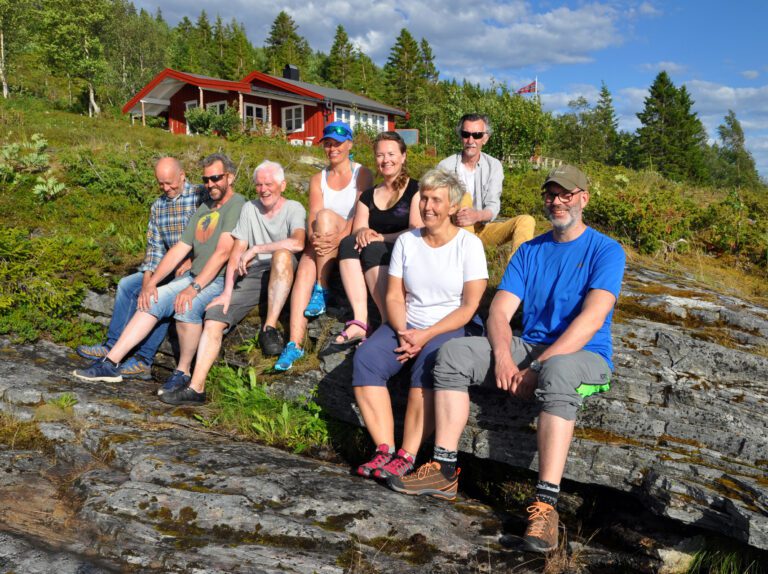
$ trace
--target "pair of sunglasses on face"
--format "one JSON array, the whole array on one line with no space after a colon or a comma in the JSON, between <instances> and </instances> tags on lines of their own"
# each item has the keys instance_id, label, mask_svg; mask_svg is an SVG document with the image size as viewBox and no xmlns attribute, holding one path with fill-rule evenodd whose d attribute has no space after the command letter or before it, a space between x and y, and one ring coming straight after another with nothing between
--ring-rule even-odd
<instances>
[{"instance_id":1,"label":"pair of sunglasses on face","mask_svg":"<svg viewBox=\"0 0 768 574\"><path fill-rule=\"evenodd\" d=\"M224 173L221 174L209 176L202 176L202 180L204 184L208 184L210 182L216 183L218 182L228 174Z\"/></svg>"},{"instance_id":2,"label":"pair of sunglasses on face","mask_svg":"<svg viewBox=\"0 0 768 574\"><path fill-rule=\"evenodd\" d=\"M462 130L461 129L460 134L463 139L467 139L471 137L476 140L478 140L482 138L482 137L487 133L483 131L479 132L470 132L468 131Z\"/></svg>"}]
</instances>

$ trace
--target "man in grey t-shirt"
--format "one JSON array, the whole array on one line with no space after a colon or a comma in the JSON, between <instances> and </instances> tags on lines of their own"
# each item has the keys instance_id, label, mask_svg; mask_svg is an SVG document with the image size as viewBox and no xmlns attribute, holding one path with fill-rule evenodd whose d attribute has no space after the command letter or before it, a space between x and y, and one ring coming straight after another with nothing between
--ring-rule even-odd
<instances>
[{"instance_id":1,"label":"man in grey t-shirt","mask_svg":"<svg viewBox=\"0 0 768 574\"><path fill-rule=\"evenodd\" d=\"M283 168L277 162L263 161L254 172L254 182L259 198L244 205L232 235L235 240L226 270L224 291L206 307L205 323L197 352L196 365L188 385L161 389L161 401L171 404L202 404L205 400L205 385L207 374L219 354L224 333L241 320L268 294L266 318L259 339L264 355L279 355L283 348L276 327L279 316L289 296L297 263L296 255L304 249L306 233L306 211L300 203L284 198L282 194L286 186Z\"/></svg>"}]
</instances>

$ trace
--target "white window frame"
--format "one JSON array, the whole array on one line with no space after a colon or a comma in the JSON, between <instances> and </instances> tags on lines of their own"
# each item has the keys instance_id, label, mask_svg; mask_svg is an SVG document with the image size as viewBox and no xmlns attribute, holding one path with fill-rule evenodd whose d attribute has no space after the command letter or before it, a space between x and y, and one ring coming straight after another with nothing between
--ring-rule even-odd
<instances>
[{"instance_id":1,"label":"white window frame","mask_svg":"<svg viewBox=\"0 0 768 574\"><path fill-rule=\"evenodd\" d=\"M226 100L220 100L222 101L209 102L205 104L206 111L215 108L217 114L222 115L226 110L228 103ZM222 108L223 105L223 110Z\"/></svg>"},{"instance_id":2,"label":"white window frame","mask_svg":"<svg viewBox=\"0 0 768 574\"><path fill-rule=\"evenodd\" d=\"M359 110L350 108L343 106L336 106L334 116L336 121L343 121L349 124L353 131L359 125L374 129L378 134L387 130L388 120L386 115L366 110Z\"/></svg>"},{"instance_id":3,"label":"white window frame","mask_svg":"<svg viewBox=\"0 0 768 574\"><path fill-rule=\"evenodd\" d=\"M268 112L267 106L253 103L245 102L244 105L244 111L243 120L246 129L253 129L257 127L257 121L266 125ZM260 109L262 113L262 117L258 118L256 113ZM249 117L248 113L249 109L252 109L254 113Z\"/></svg>"},{"instance_id":4,"label":"white window frame","mask_svg":"<svg viewBox=\"0 0 768 574\"><path fill-rule=\"evenodd\" d=\"M290 106L282 108L281 114L282 118L282 124L283 130L287 133L296 133L304 131L304 105L298 105L296 106ZM296 127L294 123L300 120L300 127ZM296 110L299 110L299 118L296 117ZM288 126L289 122L291 123L291 127ZM290 118L288 116L290 112Z\"/></svg>"},{"instance_id":5,"label":"white window frame","mask_svg":"<svg viewBox=\"0 0 768 574\"><path fill-rule=\"evenodd\" d=\"M199 108L199 101L197 100L191 100L189 101L185 101L185 111L195 108ZM186 124L186 120L185 118L185 123L186 135L192 135L188 124Z\"/></svg>"}]
</instances>

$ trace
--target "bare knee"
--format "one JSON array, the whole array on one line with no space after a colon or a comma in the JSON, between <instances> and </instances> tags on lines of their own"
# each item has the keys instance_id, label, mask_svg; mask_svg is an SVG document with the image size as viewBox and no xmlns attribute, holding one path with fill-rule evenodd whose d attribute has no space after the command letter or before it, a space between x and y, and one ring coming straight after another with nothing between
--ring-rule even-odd
<instances>
[{"instance_id":1,"label":"bare knee","mask_svg":"<svg viewBox=\"0 0 768 574\"><path fill-rule=\"evenodd\" d=\"M323 209L318 212L315 221L315 233L322 234L331 233L337 231L338 227L338 223L341 217L331 209Z\"/></svg>"},{"instance_id":2,"label":"bare knee","mask_svg":"<svg viewBox=\"0 0 768 574\"><path fill-rule=\"evenodd\" d=\"M271 273L276 275L281 278L288 277L293 278L293 254L286 249L281 249L273 253L271 264Z\"/></svg>"}]
</instances>

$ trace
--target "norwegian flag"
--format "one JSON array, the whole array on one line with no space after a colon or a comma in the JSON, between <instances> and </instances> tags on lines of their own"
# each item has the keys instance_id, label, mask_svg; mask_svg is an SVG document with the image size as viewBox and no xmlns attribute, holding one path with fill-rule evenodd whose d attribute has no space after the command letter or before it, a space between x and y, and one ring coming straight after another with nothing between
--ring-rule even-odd
<instances>
[{"instance_id":1,"label":"norwegian flag","mask_svg":"<svg viewBox=\"0 0 768 574\"><path fill-rule=\"evenodd\" d=\"M527 85L519 89L516 93L519 94L533 93L537 93L537 82L535 79L534 81Z\"/></svg>"}]
</instances>

